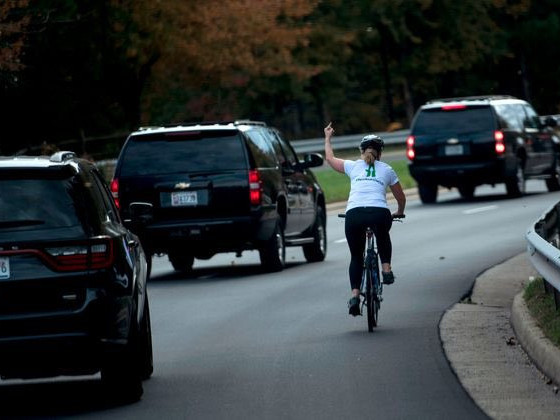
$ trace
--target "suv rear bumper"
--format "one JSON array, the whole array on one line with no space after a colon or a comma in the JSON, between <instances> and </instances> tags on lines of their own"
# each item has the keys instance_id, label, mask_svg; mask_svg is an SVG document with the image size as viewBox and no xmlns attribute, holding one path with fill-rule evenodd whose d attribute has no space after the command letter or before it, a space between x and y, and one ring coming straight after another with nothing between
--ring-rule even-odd
<instances>
[{"instance_id":1,"label":"suv rear bumper","mask_svg":"<svg viewBox=\"0 0 560 420\"><path fill-rule=\"evenodd\" d=\"M99 289L88 289L85 303L77 310L18 314L18 315L3 314L0 318L0 375L7 377L30 377L51 376L55 374L75 374L94 373L100 369L105 358L114 353L124 351L128 341L130 326L130 316L122 317L123 313L131 313L132 300L128 297L109 297Z\"/></svg>"},{"instance_id":2,"label":"suv rear bumper","mask_svg":"<svg viewBox=\"0 0 560 420\"><path fill-rule=\"evenodd\" d=\"M409 170L412 177L420 184L424 184L441 185L447 187L455 187L466 184L475 185L501 183L505 181L507 176L507 167L505 159L492 161L471 163L451 164L443 164L431 163L422 164L414 163L409 165Z\"/></svg>"},{"instance_id":3,"label":"suv rear bumper","mask_svg":"<svg viewBox=\"0 0 560 420\"><path fill-rule=\"evenodd\" d=\"M213 252L225 252L256 248L260 242L264 241L271 236L275 226L276 220L273 213L260 218L252 217L236 217L224 219L182 220L173 222L157 223L149 225L139 234L143 243L152 252L165 252L178 246L203 253L209 250Z\"/></svg>"}]
</instances>

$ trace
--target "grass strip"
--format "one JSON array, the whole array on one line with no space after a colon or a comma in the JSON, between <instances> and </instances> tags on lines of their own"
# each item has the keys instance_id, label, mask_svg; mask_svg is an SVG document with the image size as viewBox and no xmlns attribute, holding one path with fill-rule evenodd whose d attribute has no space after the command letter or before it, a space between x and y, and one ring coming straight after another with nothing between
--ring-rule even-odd
<instances>
[{"instance_id":1,"label":"grass strip","mask_svg":"<svg viewBox=\"0 0 560 420\"><path fill-rule=\"evenodd\" d=\"M556 346L560 346L560 311L556 309L553 294L545 292L544 285L544 279L538 278L526 285L524 292L524 298L527 304L529 310L532 316L547 338L553 342Z\"/></svg>"}]
</instances>

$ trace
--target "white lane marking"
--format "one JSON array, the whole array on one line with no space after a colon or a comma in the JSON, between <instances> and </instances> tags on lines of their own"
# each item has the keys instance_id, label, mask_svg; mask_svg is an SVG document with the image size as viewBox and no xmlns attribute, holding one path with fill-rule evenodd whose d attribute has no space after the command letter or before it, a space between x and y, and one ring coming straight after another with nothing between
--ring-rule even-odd
<instances>
[{"instance_id":1,"label":"white lane marking","mask_svg":"<svg viewBox=\"0 0 560 420\"><path fill-rule=\"evenodd\" d=\"M345 238L341 239L334 241L334 243L343 243L348 241L346 240L348 239Z\"/></svg>"},{"instance_id":2,"label":"white lane marking","mask_svg":"<svg viewBox=\"0 0 560 420\"><path fill-rule=\"evenodd\" d=\"M482 207L466 210L462 212L465 214L473 214L488 211L494 210L498 208L498 206L496 205L491 205L489 206Z\"/></svg>"}]
</instances>

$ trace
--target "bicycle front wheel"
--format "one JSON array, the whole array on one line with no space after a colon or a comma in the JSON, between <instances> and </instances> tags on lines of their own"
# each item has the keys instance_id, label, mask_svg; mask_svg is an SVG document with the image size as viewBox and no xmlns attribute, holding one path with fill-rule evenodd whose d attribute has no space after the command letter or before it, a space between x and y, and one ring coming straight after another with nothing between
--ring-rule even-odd
<instances>
[{"instance_id":1,"label":"bicycle front wheel","mask_svg":"<svg viewBox=\"0 0 560 420\"><path fill-rule=\"evenodd\" d=\"M367 309L368 331L372 332L374 327L378 326L378 321L379 303L375 289L374 285L375 279L373 278L374 274L372 269L366 269L366 303Z\"/></svg>"}]
</instances>

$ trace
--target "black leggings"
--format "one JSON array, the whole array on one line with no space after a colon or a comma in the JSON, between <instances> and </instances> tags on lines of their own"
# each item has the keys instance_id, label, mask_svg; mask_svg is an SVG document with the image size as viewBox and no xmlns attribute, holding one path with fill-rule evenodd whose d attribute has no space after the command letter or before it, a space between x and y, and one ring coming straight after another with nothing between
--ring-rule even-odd
<instances>
[{"instance_id":1,"label":"black leggings","mask_svg":"<svg viewBox=\"0 0 560 420\"><path fill-rule=\"evenodd\" d=\"M378 207L360 207L354 208L346 212L345 223L345 232L351 255L351 260L349 268L350 283L352 289L359 289L363 270L363 255L365 248L365 231L368 226L374 229L378 252L382 263L391 263L392 247L389 231L392 225L392 217L389 209Z\"/></svg>"}]
</instances>

